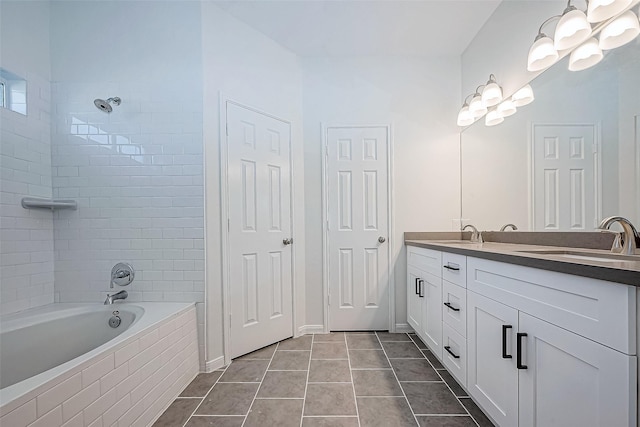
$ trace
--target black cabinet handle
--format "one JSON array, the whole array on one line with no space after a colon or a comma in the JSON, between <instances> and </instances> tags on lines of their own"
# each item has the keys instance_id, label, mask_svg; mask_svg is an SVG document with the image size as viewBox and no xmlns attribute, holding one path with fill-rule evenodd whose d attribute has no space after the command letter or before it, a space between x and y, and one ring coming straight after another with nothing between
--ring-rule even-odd
<instances>
[{"instance_id":1,"label":"black cabinet handle","mask_svg":"<svg viewBox=\"0 0 640 427\"><path fill-rule=\"evenodd\" d=\"M444 346L444 348L450 355L456 359L459 359L460 357L460 356L455 354L450 348L450 346Z\"/></svg>"},{"instance_id":2,"label":"black cabinet handle","mask_svg":"<svg viewBox=\"0 0 640 427\"><path fill-rule=\"evenodd\" d=\"M507 359L512 358L512 355L507 354L507 331L512 328L512 325L502 325L502 358Z\"/></svg>"},{"instance_id":3,"label":"black cabinet handle","mask_svg":"<svg viewBox=\"0 0 640 427\"><path fill-rule=\"evenodd\" d=\"M444 302L443 304L449 308L450 309L456 312L459 312L460 310L460 308L456 308L452 306L449 302Z\"/></svg>"},{"instance_id":4,"label":"black cabinet handle","mask_svg":"<svg viewBox=\"0 0 640 427\"><path fill-rule=\"evenodd\" d=\"M424 280L419 280L419 297L423 298L424 297L423 288Z\"/></svg>"},{"instance_id":5,"label":"black cabinet handle","mask_svg":"<svg viewBox=\"0 0 640 427\"><path fill-rule=\"evenodd\" d=\"M415 294L418 295L419 295L419 290L418 285L419 287L418 283L420 279L421 278L416 278L415 281Z\"/></svg>"},{"instance_id":6,"label":"black cabinet handle","mask_svg":"<svg viewBox=\"0 0 640 427\"><path fill-rule=\"evenodd\" d=\"M461 269L459 267L455 267L448 265L444 265L443 267L449 270L458 271Z\"/></svg>"},{"instance_id":7,"label":"black cabinet handle","mask_svg":"<svg viewBox=\"0 0 640 427\"><path fill-rule=\"evenodd\" d=\"M523 365L522 362L522 338L528 336L527 333L517 333L517 369L528 369L527 365Z\"/></svg>"}]
</instances>

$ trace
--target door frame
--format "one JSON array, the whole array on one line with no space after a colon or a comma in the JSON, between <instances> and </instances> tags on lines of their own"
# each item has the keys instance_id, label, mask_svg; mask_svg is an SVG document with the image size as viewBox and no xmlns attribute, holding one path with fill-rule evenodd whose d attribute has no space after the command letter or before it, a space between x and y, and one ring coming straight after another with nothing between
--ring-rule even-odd
<instances>
[{"instance_id":1,"label":"door frame","mask_svg":"<svg viewBox=\"0 0 640 427\"><path fill-rule=\"evenodd\" d=\"M324 316L323 323L325 333L329 333L329 319L330 315L329 304L329 262L328 197L328 133L329 129L362 128L382 128L386 130L387 138L387 198L388 202L387 213L388 217L387 226L387 240L389 247L387 260L389 276L388 301L388 323L390 332L396 332L395 313L395 269L392 262L394 245L394 215L393 182L393 154L392 123L381 125L363 125L329 124L321 123L322 159L322 271L323 297L323 312Z\"/></svg>"},{"instance_id":2,"label":"door frame","mask_svg":"<svg viewBox=\"0 0 640 427\"><path fill-rule=\"evenodd\" d=\"M231 344L230 279L230 258L229 223L230 219L229 186L228 174L229 164L227 125L227 104L230 103L289 125L289 151L290 209L291 238L295 240L294 186L293 171L293 145L292 122L251 106L247 103L241 102L228 97L220 91L219 98L219 107L220 175L221 249L222 304L223 344L224 364L228 365L231 361L230 353ZM295 274L296 266L295 251L292 247L291 253L292 331L294 337L298 336L296 301L297 301Z\"/></svg>"},{"instance_id":3,"label":"door frame","mask_svg":"<svg viewBox=\"0 0 640 427\"><path fill-rule=\"evenodd\" d=\"M594 198L596 222L602 217L602 170L601 123L565 123L531 122L531 127L528 139L528 202L529 210L528 214L529 230L534 231L535 223L535 132L537 127L552 126L589 126L593 128L594 143L597 148L597 153L591 153L595 154L594 165ZM597 228L597 224L593 224L593 229Z\"/></svg>"}]
</instances>

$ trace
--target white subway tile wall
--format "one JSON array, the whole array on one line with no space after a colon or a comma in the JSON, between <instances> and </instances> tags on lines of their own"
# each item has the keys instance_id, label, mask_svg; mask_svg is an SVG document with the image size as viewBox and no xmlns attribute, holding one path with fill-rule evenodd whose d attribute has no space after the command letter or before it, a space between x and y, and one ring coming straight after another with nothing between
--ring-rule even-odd
<instances>
[{"instance_id":1,"label":"white subway tile wall","mask_svg":"<svg viewBox=\"0 0 640 427\"><path fill-rule=\"evenodd\" d=\"M28 111L26 116L0 107L0 295L0 314L7 314L54 302L54 246L53 217L51 211L39 209L23 209L20 200L27 196L52 198L51 136L50 131L51 91L49 82L35 74L26 72L21 74L28 81L27 92Z\"/></svg>"},{"instance_id":2,"label":"white subway tile wall","mask_svg":"<svg viewBox=\"0 0 640 427\"><path fill-rule=\"evenodd\" d=\"M192 380L198 372L198 350L196 309L192 308L130 339L119 349L108 350L106 354L96 356L91 365L75 373L68 379L57 383L53 379L48 391L23 403L16 408L3 408L0 412L0 425L13 427L58 426L113 426L126 427L150 425ZM155 351L141 366L134 353L123 349L140 348L144 346ZM119 366L114 366L114 360L120 362ZM85 379L92 383L85 384Z\"/></svg>"},{"instance_id":3,"label":"white subway tile wall","mask_svg":"<svg viewBox=\"0 0 640 427\"><path fill-rule=\"evenodd\" d=\"M54 109L52 128L52 159L53 193L55 197L76 199L78 203L78 211L59 211L54 214L56 299L61 302L95 302L103 300L106 294L120 289L109 290L111 268L117 262L124 261L132 264L136 272L135 280L127 289L130 301L204 302L204 196L202 122L202 99L196 82L169 85L164 82L129 82L123 83L77 83L55 82L51 85ZM116 97L123 99L110 115L100 111L92 104L95 98Z\"/></svg>"}]
</instances>

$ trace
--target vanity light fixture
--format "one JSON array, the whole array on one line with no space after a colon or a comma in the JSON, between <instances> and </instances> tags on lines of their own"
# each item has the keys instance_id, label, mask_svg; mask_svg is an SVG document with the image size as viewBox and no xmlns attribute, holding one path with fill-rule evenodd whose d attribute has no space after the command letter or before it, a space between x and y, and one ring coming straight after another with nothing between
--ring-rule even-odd
<instances>
[{"instance_id":1,"label":"vanity light fixture","mask_svg":"<svg viewBox=\"0 0 640 427\"><path fill-rule=\"evenodd\" d=\"M490 74L489 80L487 82L482 92L481 99L482 105L485 107L491 107L496 105L503 100L503 96L502 89L497 83L494 75Z\"/></svg>"},{"instance_id":2,"label":"vanity light fixture","mask_svg":"<svg viewBox=\"0 0 640 427\"><path fill-rule=\"evenodd\" d=\"M624 13L606 25L602 30L600 34L599 47L604 50L614 49L623 45L631 41L640 34L640 23L636 14L633 11L629 10Z\"/></svg>"},{"instance_id":3,"label":"vanity light fixture","mask_svg":"<svg viewBox=\"0 0 640 427\"><path fill-rule=\"evenodd\" d=\"M461 127L465 127L470 125L474 123L475 119L473 115L469 110L469 105L467 102L468 97L474 95L469 95L465 100L463 105L458 115L457 120L457 125Z\"/></svg>"},{"instance_id":4,"label":"vanity light fixture","mask_svg":"<svg viewBox=\"0 0 640 427\"><path fill-rule=\"evenodd\" d=\"M554 64L558 58L558 53L554 45L554 41L542 31L544 26L552 20L560 18L562 16L558 15L549 18L542 23L533 44L529 50L527 70L533 72L544 70Z\"/></svg>"},{"instance_id":5,"label":"vanity light fixture","mask_svg":"<svg viewBox=\"0 0 640 427\"><path fill-rule=\"evenodd\" d=\"M571 0L569 0L565 9L556 28L554 38L554 48L558 51L570 49L585 41L591 35L592 29L585 13L571 4Z\"/></svg>"},{"instance_id":6,"label":"vanity light fixture","mask_svg":"<svg viewBox=\"0 0 640 427\"><path fill-rule=\"evenodd\" d=\"M512 99L507 99L498 105L497 110L499 115L504 118L504 117L508 117L516 113L517 109L515 104Z\"/></svg>"},{"instance_id":7,"label":"vanity light fixture","mask_svg":"<svg viewBox=\"0 0 640 427\"><path fill-rule=\"evenodd\" d=\"M530 104L535 98L531 86L528 84L521 88L512 95L511 99L516 107L524 106Z\"/></svg>"},{"instance_id":8,"label":"vanity light fixture","mask_svg":"<svg viewBox=\"0 0 640 427\"><path fill-rule=\"evenodd\" d=\"M482 96L479 90L484 85L480 85L476 90L469 104L469 112L473 115L474 119L482 116L487 113L487 109L482 103Z\"/></svg>"},{"instance_id":9,"label":"vanity light fixture","mask_svg":"<svg viewBox=\"0 0 640 427\"><path fill-rule=\"evenodd\" d=\"M615 16L627 8L632 2L632 0L589 0L587 10L587 20L591 23L595 23L603 21Z\"/></svg>"},{"instance_id":10,"label":"vanity light fixture","mask_svg":"<svg viewBox=\"0 0 640 427\"><path fill-rule=\"evenodd\" d=\"M571 52L568 69L571 71L581 71L597 64L603 59L603 54L601 49L598 44L598 41L594 36Z\"/></svg>"},{"instance_id":11,"label":"vanity light fixture","mask_svg":"<svg viewBox=\"0 0 640 427\"><path fill-rule=\"evenodd\" d=\"M485 125L488 126L494 126L499 124L503 122L504 121L504 117L500 115L499 111L496 109L489 111L487 115L485 117Z\"/></svg>"}]
</instances>

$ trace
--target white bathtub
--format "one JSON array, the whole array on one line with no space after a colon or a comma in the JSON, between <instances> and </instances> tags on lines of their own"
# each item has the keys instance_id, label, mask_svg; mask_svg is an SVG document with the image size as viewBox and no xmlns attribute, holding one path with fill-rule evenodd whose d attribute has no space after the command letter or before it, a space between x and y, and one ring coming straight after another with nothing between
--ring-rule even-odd
<instances>
[{"instance_id":1,"label":"white bathtub","mask_svg":"<svg viewBox=\"0 0 640 427\"><path fill-rule=\"evenodd\" d=\"M117 303L107 306L100 304L54 304L0 318L0 381L4 387L0 390L0 425L14 427L27 426L34 422L50 427L63 425L78 426L98 425L145 426L153 421L197 373L199 365L195 307L194 303ZM108 321L116 309L123 322L116 328L110 328Z\"/></svg>"}]
</instances>

